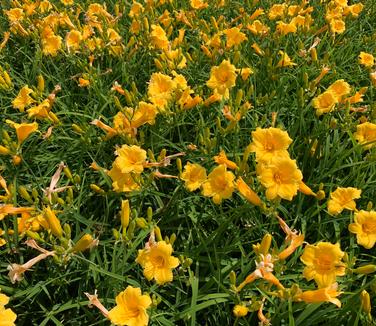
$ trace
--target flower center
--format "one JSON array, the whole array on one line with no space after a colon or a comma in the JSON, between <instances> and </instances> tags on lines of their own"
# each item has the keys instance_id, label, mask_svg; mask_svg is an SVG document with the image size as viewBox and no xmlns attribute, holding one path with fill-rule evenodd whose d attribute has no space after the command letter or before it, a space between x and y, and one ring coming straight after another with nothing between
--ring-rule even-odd
<instances>
[{"instance_id":1,"label":"flower center","mask_svg":"<svg viewBox=\"0 0 376 326\"><path fill-rule=\"evenodd\" d=\"M376 233L376 223L364 223L363 225L362 223L362 228L363 232L368 233Z\"/></svg>"},{"instance_id":2,"label":"flower center","mask_svg":"<svg viewBox=\"0 0 376 326\"><path fill-rule=\"evenodd\" d=\"M163 256L156 256L153 260L154 265L158 268L163 268L165 265L165 260Z\"/></svg>"},{"instance_id":3,"label":"flower center","mask_svg":"<svg viewBox=\"0 0 376 326\"><path fill-rule=\"evenodd\" d=\"M319 270L324 271L328 271L332 269L333 265L333 260L331 256L323 254L325 255L321 255L316 259L316 263L317 265Z\"/></svg>"}]
</instances>

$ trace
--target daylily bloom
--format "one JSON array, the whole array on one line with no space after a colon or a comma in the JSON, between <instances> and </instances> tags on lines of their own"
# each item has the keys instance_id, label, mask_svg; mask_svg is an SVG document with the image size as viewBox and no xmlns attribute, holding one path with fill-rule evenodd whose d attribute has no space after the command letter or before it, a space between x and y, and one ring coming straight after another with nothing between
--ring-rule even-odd
<instances>
[{"instance_id":1,"label":"daylily bloom","mask_svg":"<svg viewBox=\"0 0 376 326\"><path fill-rule=\"evenodd\" d=\"M20 112L24 112L25 107L26 107L32 104L33 103L35 103L35 100L29 95L34 92L33 91L33 90L28 87L28 85L25 85L19 92L19 93L12 103L14 108L19 110Z\"/></svg>"},{"instance_id":2,"label":"daylily bloom","mask_svg":"<svg viewBox=\"0 0 376 326\"><path fill-rule=\"evenodd\" d=\"M20 146L30 135L32 133L38 130L38 123L34 122L35 123L23 123L19 124L7 119L5 122L15 129L16 131L17 136L18 140L18 145Z\"/></svg>"},{"instance_id":3,"label":"daylily bloom","mask_svg":"<svg viewBox=\"0 0 376 326\"><path fill-rule=\"evenodd\" d=\"M173 281L173 275L172 270L178 266L179 262L178 258L172 256L173 249L171 244L168 244L164 241L160 241L156 242L150 241L144 249L138 251L138 256L136 262L140 264L144 269L144 275L149 281L155 279L156 283L160 285Z\"/></svg>"},{"instance_id":4,"label":"daylily bloom","mask_svg":"<svg viewBox=\"0 0 376 326\"><path fill-rule=\"evenodd\" d=\"M123 145L121 148L117 149L115 153L118 156L114 162L121 171L123 173L142 173L146 159L146 151L138 146L134 145L131 146L127 145Z\"/></svg>"},{"instance_id":5,"label":"daylily bloom","mask_svg":"<svg viewBox=\"0 0 376 326\"><path fill-rule=\"evenodd\" d=\"M235 86L236 79L237 75L236 74L236 70L235 66L231 64L229 60L223 60L219 66L215 66L211 68L211 73L210 78L207 82L206 85L220 95L224 97L224 99L229 99L229 90Z\"/></svg>"},{"instance_id":6,"label":"daylily bloom","mask_svg":"<svg viewBox=\"0 0 376 326\"><path fill-rule=\"evenodd\" d=\"M333 215L337 215L341 213L345 209L353 211L356 211L356 206L355 199L359 199L361 195L361 190L353 187L343 188L340 187L330 194L330 198L327 205L329 213Z\"/></svg>"},{"instance_id":7,"label":"daylily bloom","mask_svg":"<svg viewBox=\"0 0 376 326\"><path fill-rule=\"evenodd\" d=\"M291 201L298 191L300 182L302 181L302 174L296 165L296 161L285 157L277 157L269 164L264 164L260 163L257 167L257 172L259 180L266 189L266 196L269 200L273 200L279 197Z\"/></svg>"},{"instance_id":8,"label":"daylily bloom","mask_svg":"<svg viewBox=\"0 0 376 326\"><path fill-rule=\"evenodd\" d=\"M226 154L224 150L221 150L219 154L216 156L214 156L214 161L218 164L223 164L229 169L235 170L237 168L237 164L234 162L228 159Z\"/></svg>"},{"instance_id":9,"label":"daylily bloom","mask_svg":"<svg viewBox=\"0 0 376 326\"><path fill-rule=\"evenodd\" d=\"M234 190L234 181L235 177L232 172L228 172L225 165L219 165L211 171L211 172L208 176L206 181L202 185L202 192L204 196L208 197L212 197L215 204L220 204L223 199L227 199L231 197Z\"/></svg>"},{"instance_id":10,"label":"daylily bloom","mask_svg":"<svg viewBox=\"0 0 376 326\"><path fill-rule=\"evenodd\" d=\"M206 169L200 165L198 164L193 164L189 162L185 165L183 172L180 177L184 182L185 180L185 186L189 191L193 191L201 187L201 186L206 179L207 178Z\"/></svg>"},{"instance_id":11,"label":"daylily bloom","mask_svg":"<svg viewBox=\"0 0 376 326\"><path fill-rule=\"evenodd\" d=\"M362 210L355 213L354 219L354 223L352 223L348 226L349 232L356 234L357 238L357 244L361 245L367 249L373 248L376 242L376 211L366 211Z\"/></svg>"},{"instance_id":12,"label":"daylily bloom","mask_svg":"<svg viewBox=\"0 0 376 326\"><path fill-rule=\"evenodd\" d=\"M278 128L271 127L266 129L256 128L256 130L252 132L252 141L249 146L250 151L256 153L256 161L270 162L271 159L275 157L289 157L289 154L287 150L292 141L287 132L282 130Z\"/></svg>"},{"instance_id":13,"label":"daylily bloom","mask_svg":"<svg viewBox=\"0 0 376 326\"><path fill-rule=\"evenodd\" d=\"M363 122L365 123L360 124L357 126L357 130L354 134L355 139L359 142L358 143L364 146L364 149L369 149L376 146L376 124L368 122Z\"/></svg>"},{"instance_id":14,"label":"daylily bloom","mask_svg":"<svg viewBox=\"0 0 376 326\"><path fill-rule=\"evenodd\" d=\"M135 288L129 285L125 290L117 295L116 300L117 305L108 312L108 317L113 324L118 325L141 326L147 326L149 319L149 317L146 311L152 303L150 296L146 294L142 295L140 288Z\"/></svg>"},{"instance_id":15,"label":"daylily bloom","mask_svg":"<svg viewBox=\"0 0 376 326\"><path fill-rule=\"evenodd\" d=\"M330 286L336 281L336 277L345 275L345 264L341 261L345 253L340 248L340 244L333 244L326 242L320 242L316 245L307 245L300 259L306 266L303 272L304 277L308 280L314 279L320 288L324 288Z\"/></svg>"}]
</instances>

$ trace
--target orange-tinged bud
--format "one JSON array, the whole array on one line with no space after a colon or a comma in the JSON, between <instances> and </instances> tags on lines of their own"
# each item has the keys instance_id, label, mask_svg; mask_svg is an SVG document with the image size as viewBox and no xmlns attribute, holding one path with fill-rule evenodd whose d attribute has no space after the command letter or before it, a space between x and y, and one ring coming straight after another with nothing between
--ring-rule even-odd
<instances>
[{"instance_id":1,"label":"orange-tinged bud","mask_svg":"<svg viewBox=\"0 0 376 326\"><path fill-rule=\"evenodd\" d=\"M92 236L89 234L85 234L84 236L79 239L72 249L73 252L80 252L84 251L88 249L92 246L94 240Z\"/></svg>"},{"instance_id":2,"label":"orange-tinged bud","mask_svg":"<svg viewBox=\"0 0 376 326\"><path fill-rule=\"evenodd\" d=\"M21 165L22 159L19 155L15 155L12 157L12 161L15 166L18 166L20 163Z\"/></svg>"},{"instance_id":3,"label":"orange-tinged bud","mask_svg":"<svg viewBox=\"0 0 376 326\"><path fill-rule=\"evenodd\" d=\"M243 197L247 199L248 201L257 206L260 206L262 203L261 199L259 197L244 181L241 177L239 177L236 182L237 188Z\"/></svg>"},{"instance_id":4,"label":"orange-tinged bud","mask_svg":"<svg viewBox=\"0 0 376 326\"><path fill-rule=\"evenodd\" d=\"M316 197L316 195L302 180L299 184L299 191L306 195L310 195Z\"/></svg>"},{"instance_id":5,"label":"orange-tinged bud","mask_svg":"<svg viewBox=\"0 0 376 326\"><path fill-rule=\"evenodd\" d=\"M53 235L60 238L63 234L63 231L59 220L55 214L51 209L49 206L44 209L44 215L49 225L49 227Z\"/></svg>"}]
</instances>

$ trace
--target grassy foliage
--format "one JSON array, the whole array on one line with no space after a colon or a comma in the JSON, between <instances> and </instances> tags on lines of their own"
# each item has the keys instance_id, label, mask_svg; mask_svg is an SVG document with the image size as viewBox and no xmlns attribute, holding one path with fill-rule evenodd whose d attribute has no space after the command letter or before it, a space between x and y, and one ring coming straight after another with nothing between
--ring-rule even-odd
<instances>
[{"instance_id":1,"label":"grassy foliage","mask_svg":"<svg viewBox=\"0 0 376 326\"><path fill-rule=\"evenodd\" d=\"M360 294L365 288L373 298L375 291L374 276L353 274L351 268L375 262L374 250L358 246L355 235L347 231L355 212L346 211L333 217L327 211L328 195L338 187L353 187L363 190L356 207L365 210L376 194L376 149L365 150L355 139L356 126L363 121L376 122L375 89L367 69L357 62L360 51L376 54L376 0L363 0L364 9L357 18L346 18L346 32L334 35L329 28L319 31L328 24L325 18L328 2L311 1L313 23L309 29L282 36L275 32L276 22L260 16L271 29L267 36L256 36L246 29L247 19L257 8L264 8L266 14L275 1L224 1L209 1L209 8L193 11L188 1L170 1L146 10L138 20L155 24L166 9L172 14L170 41L177 37L179 29L185 29L184 41L179 47L187 59L187 67L176 71L185 77L189 86L205 100L213 93L206 85L213 67L228 59L238 68L249 67L255 71L246 81L237 76L236 86L230 90L230 97L206 106L202 103L189 110L180 109L177 103L170 103L168 110L157 115L155 124L139 126L136 137L121 136L105 139L105 132L90 123L96 118L113 127L112 118L125 107L136 107L140 101L148 101L148 84L152 73L160 71L154 61L163 51L151 45L149 30L143 28L138 35L131 31L130 2L107 0L107 11L115 17L117 8L121 14L113 27L121 35L122 53L114 57L105 46L92 52L82 45L76 53L68 53L63 39L70 28L60 26L56 33L63 38L62 48L56 56L44 55L39 31L32 15L21 24L31 27L28 37L13 32L5 11L0 12L0 34L10 30L10 39L0 52L0 67L9 72L13 85L11 89L0 91L2 141L6 140L5 131L15 140L14 130L4 121L31 122L26 113L13 108L12 103L21 88L27 85L35 90L33 96L39 103L51 93L56 85L62 86L51 109L60 121L38 120L39 129L22 144L22 163L15 166L11 156L0 156L0 170L12 193L7 203L17 207L34 206L40 213L49 202L44 193L61 161L67 165L73 176L63 172L57 187L69 186L70 190L54 194L52 204L62 225L69 224L74 244L87 232L100 240L96 248L72 255L67 262L60 256L41 261L16 284L9 282L7 266L12 263L21 264L36 256L36 251L23 244L29 235L18 232L17 215L9 215L0 222L6 244L0 248L0 290L12 298L9 305L17 314L17 325L108 325L109 321L95 309L89 308L84 292L97 292L102 303L109 309L115 305L115 296L129 285L140 288L160 303L148 310L151 325L254 325L258 323L257 309L243 318L235 318L232 312L234 305L243 302L264 303L263 311L273 325L355 325L370 322L361 309ZM144 172L141 190L129 193L113 191L111 179L104 170L95 171L89 167L93 161L105 169L110 169L115 159L114 149L124 144L136 144L157 156L165 149L168 155L185 152L180 161L199 163L210 172L216 165L212 158L223 149L230 160L240 165L245 148L252 140L251 131L273 125L273 114L277 114L275 126L287 131L293 141L288 150L303 174L303 180L315 193L322 188L327 196L322 200L300 193L291 200L269 201L256 175L256 161L252 153L248 160L245 175L248 183L267 204L264 210L249 203L238 192L218 206L199 191L189 192L181 179L155 178L149 170ZM238 284L254 271L256 255L252 248L268 233L273 235L272 247L277 253L283 246L285 236L274 216L276 212L292 228L304 233L306 243L314 244L320 241L338 243L347 256L348 272L337 280L341 292L341 309L330 303L310 304L283 299L275 295L276 289L259 279L238 294L231 289L230 272L235 271ZM182 263L174 272L174 281L163 286L146 280L140 265L135 262L138 250L143 248L156 224L165 237L175 233L174 254ZM349 106L317 117L311 101L340 78L352 85L352 94L368 86L362 102L353 107L365 107L366 111L351 111ZM200 47L204 42L201 31L213 36L216 30L209 17L216 17L220 30L241 25L249 40L236 47L227 50L224 35L220 48L209 59ZM302 273L305 266L299 259L305 247L301 245L284 263L275 266L275 274L287 290L297 283L303 291L316 289L314 281L307 281ZM133 218L144 217L148 223L143 227L133 221L134 232L129 232L127 240L122 240L119 214L122 199L129 199ZM72 6L51 0L54 11L68 14L76 27L85 22L84 15L91 1L78 1ZM232 129L226 130L229 123L222 112L226 105L236 110L247 101L253 106ZM48 230L40 230L40 245L49 251L62 246ZM285 51L297 65L292 67L278 68L279 51ZM313 61L309 53L304 56L301 51L309 49L317 36L321 39L316 49L319 60ZM179 176L178 166L173 158L170 165L159 169L160 173ZM131 93L132 102L110 89L116 82ZM315 88L310 87L325 65L331 70ZM183 10L194 24L191 28L177 19L179 10ZM20 193L20 185L37 194L29 203ZM89 87L78 87L78 78L85 76L90 82ZM40 74L45 79L45 89L39 92L36 87ZM2 1L1 9L9 10L16 2ZM265 53L262 57L251 46L255 41ZM161 72L171 76L171 69L164 63ZM239 105L236 99L239 90L244 91ZM90 53L94 56L93 65L87 63ZM74 19L76 7L81 9L78 19ZM189 150L189 144L197 145L197 150ZM133 36L136 45L127 46ZM201 20L206 21L211 30L207 30ZM52 126L51 136L43 137ZM102 190L94 192L93 183ZM154 212L148 220L148 208Z\"/></svg>"}]
</instances>

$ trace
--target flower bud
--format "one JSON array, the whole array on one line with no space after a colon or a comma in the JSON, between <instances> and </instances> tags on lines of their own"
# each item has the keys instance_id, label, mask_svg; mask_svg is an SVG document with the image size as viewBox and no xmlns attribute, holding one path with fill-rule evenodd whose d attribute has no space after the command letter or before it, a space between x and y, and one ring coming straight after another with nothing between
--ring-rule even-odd
<instances>
[{"instance_id":1,"label":"flower bud","mask_svg":"<svg viewBox=\"0 0 376 326\"><path fill-rule=\"evenodd\" d=\"M359 267L355 269L353 269L353 273L360 274L370 274L376 272L376 265L371 264L367 264L369 265L366 265Z\"/></svg>"},{"instance_id":2,"label":"flower bud","mask_svg":"<svg viewBox=\"0 0 376 326\"><path fill-rule=\"evenodd\" d=\"M172 246L176 240L177 237L175 233L174 233L170 236L169 241L169 242Z\"/></svg>"},{"instance_id":3,"label":"flower bud","mask_svg":"<svg viewBox=\"0 0 376 326\"><path fill-rule=\"evenodd\" d=\"M9 155L10 153L10 151L7 147L0 145L0 155Z\"/></svg>"},{"instance_id":4,"label":"flower bud","mask_svg":"<svg viewBox=\"0 0 376 326\"><path fill-rule=\"evenodd\" d=\"M130 209L129 200L122 200L121 207L120 217L121 219L121 224L123 228L124 229L126 229L128 227L130 218Z\"/></svg>"},{"instance_id":5,"label":"flower bud","mask_svg":"<svg viewBox=\"0 0 376 326\"><path fill-rule=\"evenodd\" d=\"M26 200L30 203L34 202L33 201L31 197L26 188L27 187L21 186L19 186L18 191L22 198Z\"/></svg>"},{"instance_id":6,"label":"flower bud","mask_svg":"<svg viewBox=\"0 0 376 326\"><path fill-rule=\"evenodd\" d=\"M272 239L272 235L268 233L267 235L266 233L262 240L260 245L259 252L261 254L266 255L268 252L270 248Z\"/></svg>"},{"instance_id":7,"label":"flower bud","mask_svg":"<svg viewBox=\"0 0 376 326\"><path fill-rule=\"evenodd\" d=\"M90 248L93 243L94 239L93 238L90 234L85 234L84 236L79 239L72 249L72 252L81 252L86 250Z\"/></svg>"},{"instance_id":8,"label":"flower bud","mask_svg":"<svg viewBox=\"0 0 376 326\"><path fill-rule=\"evenodd\" d=\"M59 220L55 214L48 205L44 210L44 216L46 219L49 225L49 227L53 235L57 237L61 238L63 234L63 231Z\"/></svg>"},{"instance_id":9,"label":"flower bud","mask_svg":"<svg viewBox=\"0 0 376 326\"><path fill-rule=\"evenodd\" d=\"M45 87L45 81L42 75L38 75L37 78L37 89L42 93L44 91Z\"/></svg>"},{"instance_id":10,"label":"flower bud","mask_svg":"<svg viewBox=\"0 0 376 326\"><path fill-rule=\"evenodd\" d=\"M154 231L157 241L161 241L163 240L160 229L158 226L155 226L154 229Z\"/></svg>"},{"instance_id":11,"label":"flower bud","mask_svg":"<svg viewBox=\"0 0 376 326\"><path fill-rule=\"evenodd\" d=\"M236 285L236 273L232 270L229 275L230 281L230 282L232 285Z\"/></svg>"},{"instance_id":12,"label":"flower bud","mask_svg":"<svg viewBox=\"0 0 376 326\"><path fill-rule=\"evenodd\" d=\"M371 306L370 297L369 293L365 290L363 290L360 295L361 303L361 309L369 316L371 316Z\"/></svg>"},{"instance_id":13,"label":"flower bud","mask_svg":"<svg viewBox=\"0 0 376 326\"><path fill-rule=\"evenodd\" d=\"M140 217L142 218L137 218L135 219L137 226L141 228L142 229L146 229L148 225L147 221L144 218Z\"/></svg>"},{"instance_id":14,"label":"flower bud","mask_svg":"<svg viewBox=\"0 0 376 326\"><path fill-rule=\"evenodd\" d=\"M147 209L147 214L148 222L150 223L152 220L153 215L153 211L151 207L149 206Z\"/></svg>"},{"instance_id":15,"label":"flower bud","mask_svg":"<svg viewBox=\"0 0 376 326\"><path fill-rule=\"evenodd\" d=\"M22 160L22 159L19 155L15 155L12 157L12 161L15 166L17 166L21 164Z\"/></svg>"}]
</instances>

